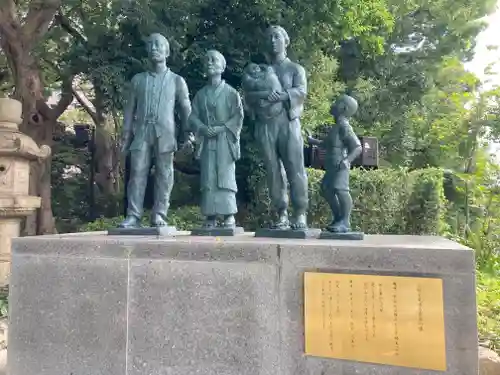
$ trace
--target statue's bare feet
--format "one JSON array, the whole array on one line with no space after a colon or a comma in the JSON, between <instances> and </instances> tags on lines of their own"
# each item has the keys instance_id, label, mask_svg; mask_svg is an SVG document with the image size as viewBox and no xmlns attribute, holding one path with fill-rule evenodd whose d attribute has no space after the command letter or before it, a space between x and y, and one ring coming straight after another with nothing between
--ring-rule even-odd
<instances>
[{"instance_id":1,"label":"statue's bare feet","mask_svg":"<svg viewBox=\"0 0 500 375\"><path fill-rule=\"evenodd\" d=\"M223 227L226 228L230 228L228 229L234 228L236 227L236 223L235 219L233 215L230 215L226 216L223 223Z\"/></svg>"},{"instance_id":2,"label":"statue's bare feet","mask_svg":"<svg viewBox=\"0 0 500 375\"><path fill-rule=\"evenodd\" d=\"M274 229L285 230L290 229L290 225L287 212L283 212L285 213L281 213L278 220L272 225L272 229Z\"/></svg>"},{"instance_id":3,"label":"statue's bare feet","mask_svg":"<svg viewBox=\"0 0 500 375\"><path fill-rule=\"evenodd\" d=\"M125 220L118 226L121 228L138 228L140 225L140 220L134 216L127 216Z\"/></svg>"},{"instance_id":4,"label":"statue's bare feet","mask_svg":"<svg viewBox=\"0 0 500 375\"><path fill-rule=\"evenodd\" d=\"M292 225L292 229L296 230L307 229L307 215L305 214L298 214L295 218L294 222Z\"/></svg>"},{"instance_id":5,"label":"statue's bare feet","mask_svg":"<svg viewBox=\"0 0 500 375\"><path fill-rule=\"evenodd\" d=\"M168 225L165 219L165 218L161 217L163 216L159 214L155 214L152 216L151 225L154 227L161 227L166 226Z\"/></svg>"},{"instance_id":6,"label":"statue's bare feet","mask_svg":"<svg viewBox=\"0 0 500 375\"><path fill-rule=\"evenodd\" d=\"M203 228L206 229L211 229L215 228L217 223L216 222L216 218L214 217L207 217L204 223L203 224Z\"/></svg>"},{"instance_id":7,"label":"statue's bare feet","mask_svg":"<svg viewBox=\"0 0 500 375\"><path fill-rule=\"evenodd\" d=\"M343 223L343 221L339 221L341 222L337 222L327 228L328 231L335 233L346 233L350 231L350 228Z\"/></svg>"}]
</instances>

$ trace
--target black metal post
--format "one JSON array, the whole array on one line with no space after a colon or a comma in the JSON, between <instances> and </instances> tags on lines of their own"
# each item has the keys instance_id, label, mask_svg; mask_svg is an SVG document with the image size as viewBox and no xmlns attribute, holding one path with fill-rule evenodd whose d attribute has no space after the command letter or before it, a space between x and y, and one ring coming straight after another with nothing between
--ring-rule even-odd
<instances>
[{"instance_id":1,"label":"black metal post","mask_svg":"<svg viewBox=\"0 0 500 375\"><path fill-rule=\"evenodd\" d=\"M93 221L95 218L95 197L94 193L95 169L95 129L96 129L95 125L91 125L91 135L89 144L90 158L90 174L89 189L90 187L89 194L89 221Z\"/></svg>"}]
</instances>

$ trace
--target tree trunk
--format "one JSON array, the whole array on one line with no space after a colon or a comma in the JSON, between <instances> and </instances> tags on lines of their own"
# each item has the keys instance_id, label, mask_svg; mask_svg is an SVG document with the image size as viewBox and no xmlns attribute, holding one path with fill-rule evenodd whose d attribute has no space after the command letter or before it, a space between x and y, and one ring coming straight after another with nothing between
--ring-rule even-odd
<instances>
[{"instance_id":1,"label":"tree trunk","mask_svg":"<svg viewBox=\"0 0 500 375\"><path fill-rule=\"evenodd\" d=\"M96 127L95 136L95 155L96 165L92 166L96 172L95 181L102 196L106 197L114 195L119 191L119 156L116 149L116 140L115 126L112 115L107 111L106 104L106 96L102 89L102 84L99 79L95 78L91 81L94 92L94 99L90 100L86 97L85 93L74 90L73 93L76 99L89 115L92 119ZM72 24L63 14L59 13L56 18L62 28L84 45L90 48L86 38Z\"/></svg>"},{"instance_id":2,"label":"tree trunk","mask_svg":"<svg viewBox=\"0 0 500 375\"><path fill-rule=\"evenodd\" d=\"M116 159L115 144L114 123L111 114L106 113L106 109L104 101L105 99L104 93L99 89L98 82L93 83L95 95L95 99L93 103L95 111L92 117L96 127L95 151L96 169L96 182L102 195L106 196L104 197L115 195L117 192L118 169Z\"/></svg>"},{"instance_id":3,"label":"tree trunk","mask_svg":"<svg viewBox=\"0 0 500 375\"><path fill-rule=\"evenodd\" d=\"M43 89L40 72L35 60L29 52L23 49L23 44L17 40L9 41L1 40L0 44L5 54L13 74L15 86L14 98L22 102L23 108L23 121L19 129L31 137L39 146L46 145L52 148L53 138L53 133L57 119L71 103L73 99L71 88L72 77L64 82L59 103L52 109L47 106L43 97ZM56 233L55 222L51 206L51 157L41 162L31 162L29 195L41 197L41 208L26 219L22 235L52 234Z\"/></svg>"},{"instance_id":4,"label":"tree trunk","mask_svg":"<svg viewBox=\"0 0 500 375\"><path fill-rule=\"evenodd\" d=\"M37 213L37 233L39 235L56 233L57 232L51 204L52 203L51 184L51 169L52 157L48 157L47 159L37 165L38 171L38 193L41 198L41 206ZM55 121L50 119L44 123L44 139L37 141L41 144L45 144L52 147L53 143L53 139L52 135L55 127Z\"/></svg>"},{"instance_id":5,"label":"tree trunk","mask_svg":"<svg viewBox=\"0 0 500 375\"><path fill-rule=\"evenodd\" d=\"M8 40L2 39L1 45L13 74L15 89L14 98L22 102L23 108L23 122L19 129L27 134L40 146L45 144L50 146L52 142L52 126L37 109L37 104L43 100L42 86L39 69L32 55L24 49L21 40ZM39 196L43 199L41 208L27 218L25 224L23 234L28 235L55 233L55 226L51 208L51 185L50 164L50 159L41 164L35 162L31 163L29 193L33 196Z\"/></svg>"},{"instance_id":6,"label":"tree trunk","mask_svg":"<svg viewBox=\"0 0 500 375\"><path fill-rule=\"evenodd\" d=\"M115 143L112 132L113 130L113 124L110 116L97 112L96 135L95 143L96 161L96 181L102 194L106 196L117 194L117 168L115 160Z\"/></svg>"},{"instance_id":7,"label":"tree trunk","mask_svg":"<svg viewBox=\"0 0 500 375\"><path fill-rule=\"evenodd\" d=\"M0 7L0 45L5 55L11 71L15 86L14 98L22 102L23 108L23 121L20 130L27 134L39 145L52 145L52 134L56 120L72 101L71 84L68 91L68 82L71 83L71 79L65 82L65 89L56 108L52 109L47 106L43 97L43 87L40 70L34 57L33 52L48 30L49 26L61 4L61 0L32 1L28 3L28 8L21 11L20 6L13 0L2 0ZM29 194L35 196L40 196L42 201L40 210L27 218L23 234L33 235L38 234L55 233L55 225L51 207L51 158L41 163L31 163Z\"/></svg>"},{"instance_id":8,"label":"tree trunk","mask_svg":"<svg viewBox=\"0 0 500 375\"><path fill-rule=\"evenodd\" d=\"M38 210L26 220L25 235L49 234L56 233L55 223L51 206L51 157L41 162L31 162L30 185L30 195L41 197L41 208ZM39 146L44 145L52 146L52 133L54 125L53 119L43 116L37 109L37 103L44 99L39 99L42 94L38 69L32 69L20 74L16 81L16 87L36 81L40 90L36 100L32 105L33 96L29 93L28 95L16 95L16 99L23 101L23 123L21 127L22 131L30 136Z\"/></svg>"}]
</instances>

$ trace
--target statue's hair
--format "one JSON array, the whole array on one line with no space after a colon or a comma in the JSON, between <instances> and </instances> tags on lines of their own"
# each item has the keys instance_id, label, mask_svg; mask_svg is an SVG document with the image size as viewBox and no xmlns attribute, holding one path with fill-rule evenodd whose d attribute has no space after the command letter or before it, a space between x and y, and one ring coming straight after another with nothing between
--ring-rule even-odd
<instances>
[{"instance_id":1,"label":"statue's hair","mask_svg":"<svg viewBox=\"0 0 500 375\"><path fill-rule=\"evenodd\" d=\"M348 117L352 116L357 112L358 108L358 102L352 97L348 95L344 94L337 99L336 104L337 106L341 104L343 104L343 114Z\"/></svg>"},{"instance_id":2,"label":"statue's hair","mask_svg":"<svg viewBox=\"0 0 500 375\"><path fill-rule=\"evenodd\" d=\"M276 31L280 33L285 41L285 44L288 46L290 43L290 38L286 30L282 27L278 25L272 25L268 28L267 32L269 33L272 31Z\"/></svg>"},{"instance_id":3,"label":"statue's hair","mask_svg":"<svg viewBox=\"0 0 500 375\"><path fill-rule=\"evenodd\" d=\"M147 42L149 43L155 38L159 38L164 45L166 46L167 52L170 52L170 45L168 40L166 37L159 33L153 33L147 38Z\"/></svg>"},{"instance_id":4,"label":"statue's hair","mask_svg":"<svg viewBox=\"0 0 500 375\"><path fill-rule=\"evenodd\" d=\"M217 56L217 57L222 63L223 70L227 69L226 68L227 63L225 58L222 53L214 49L213 49L206 51L206 55L209 55L207 54L212 53Z\"/></svg>"}]
</instances>

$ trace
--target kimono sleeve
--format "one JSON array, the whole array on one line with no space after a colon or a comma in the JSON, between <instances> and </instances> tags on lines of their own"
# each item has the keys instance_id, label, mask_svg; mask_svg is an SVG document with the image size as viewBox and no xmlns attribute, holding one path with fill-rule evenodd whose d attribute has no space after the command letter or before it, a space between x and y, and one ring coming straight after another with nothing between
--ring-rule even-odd
<instances>
[{"instance_id":1,"label":"kimono sleeve","mask_svg":"<svg viewBox=\"0 0 500 375\"><path fill-rule=\"evenodd\" d=\"M206 126L201 119L201 115L203 98L203 89L196 93L192 103L192 108L191 113L189 117L189 125L191 130L198 136L200 136L200 129L205 126Z\"/></svg>"},{"instance_id":2,"label":"kimono sleeve","mask_svg":"<svg viewBox=\"0 0 500 375\"><path fill-rule=\"evenodd\" d=\"M228 120L225 125L234 138L234 142L235 141L239 140L240 135L243 124L244 115L244 111L243 104L241 98L239 94L235 89L231 89L228 94L228 106L230 111L230 115Z\"/></svg>"}]
</instances>

